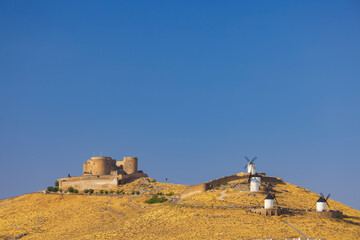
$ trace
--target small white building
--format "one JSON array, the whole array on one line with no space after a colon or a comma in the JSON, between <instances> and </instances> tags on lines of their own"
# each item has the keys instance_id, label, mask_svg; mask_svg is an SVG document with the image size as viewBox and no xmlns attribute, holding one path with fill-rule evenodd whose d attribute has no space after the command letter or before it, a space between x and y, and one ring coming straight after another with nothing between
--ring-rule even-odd
<instances>
[{"instance_id":1,"label":"small white building","mask_svg":"<svg viewBox=\"0 0 360 240\"><path fill-rule=\"evenodd\" d=\"M250 191L253 192L258 192L260 187L260 182L256 179L258 178L252 177L252 179L250 181Z\"/></svg>"},{"instance_id":2,"label":"small white building","mask_svg":"<svg viewBox=\"0 0 360 240\"><path fill-rule=\"evenodd\" d=\"M247 166L248 170L248 173L255 174L255 164L250 162L250 164L249 162Z\"/></svg>"},{"instance_id":3,"label":"small white building","mask_svg":"<svg viewBox=\"0 0 360 240\"><path fill-rule=\"evenodd\" d=\"M264 202L264 208L267 209L273 209L274 207L274 198L273 196L269 194L265 199Z\"/></svg>"},{"instance_id":4,"label":"small white building","mask_svg":"<svg viewBox=\"0 0 360 240\"><path fill-rule=\"evenodd\" d=\"M326 211L326 200L325 198L321 196L317 201L316 206L316 210L317 212L321 212Z\"/></svg>"}]
</instances>

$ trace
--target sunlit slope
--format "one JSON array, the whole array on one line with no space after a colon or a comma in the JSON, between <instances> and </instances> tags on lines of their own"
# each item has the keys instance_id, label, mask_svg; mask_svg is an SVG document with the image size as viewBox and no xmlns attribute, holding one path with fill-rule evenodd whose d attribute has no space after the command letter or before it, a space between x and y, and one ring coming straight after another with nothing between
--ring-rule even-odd
<instances>
[{"instance_id":1,"label":"sunlit slope","mask_svg":"<svg viewBox=\"0 0 360 240\"><path fill-rule=\"evenodd\" d=\"M229 188L230 189L210 191L185 198L184 203L205 205L202 207L196 207L167 204L169 203L147 205L143 201L150 196L137 195L111 196L59 195L35 193L0 201L0 236L18 236L26 234L22 239L164 239L255 239L297 237L302 237L295 230L284 224L283 219L290 223L312 238L341 239L360 239L360 212L330 199L331 208L342 210L347 217L342 220L318 218L310 214L289 215L266 217L253 214L245 210L231 209L219 209L206 207L206 205L217 205L226 206L240 203L247 205L256 204L261 205L264 197L262 193L252 195ZM309 207L317 198L316 194L290 184L277 185L279 204L295 208ZM158 183L163 186L164 192L171 191L178 192L186 186ZM131 185L123 186L124 190L129 191L137 186L136 182ZM228 195L222 200L216 200L222 191L226 191Z\"/></svg>"}]
</instances>

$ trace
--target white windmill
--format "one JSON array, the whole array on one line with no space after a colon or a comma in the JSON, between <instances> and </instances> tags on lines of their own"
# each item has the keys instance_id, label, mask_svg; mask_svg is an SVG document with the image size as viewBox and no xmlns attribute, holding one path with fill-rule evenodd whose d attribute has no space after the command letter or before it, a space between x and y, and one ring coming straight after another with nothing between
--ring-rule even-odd
<instances>
[{"instance_id":1,"label":"white windmill","mask_svg":"<svg viewBox=\"0 0 360 240\"><path fill-rule=\"evenodd\" d=\"M326 211L326 206L327 204L330 210L330 206L327 201L330 196L330 192L326 198L324 197L323 193L320 193L320 197L317 201L311 208L316 204L316 210L317 212L321 212Z\"/></svg>"},{"instance_id":2,"label":"white windmill","mask_svg":"<svg viewBox=\"0 0 360 240\"><path fill-rule=\"evenodd\" d=\"M253 176L250 172L249 177L248 183L250 184L250 192L258 192L260 188L261 182L261 176L256 173Z\"/></svg>"},{"instance_id":3,"label":"white windmill","mask_svg":"<svg viewBox=\"0 0 360 240\"><path fill-rule=\"evenodd\" d=\"M255 172L255 166L254 161L255 161L257 157L255 157L251 160L249 160L249 159L246 155L245 158L248 162L247 165L245 165L244 169L246 169L247 167L248 173L254 174Z\"/></svg>"},{"instance_id":4,"label":"white windmill","mask_svg":"<svg viewBox=\"0 0 360 240\"><path fill-rule=\"evenodd\" d=\"M273 209L274 207L274 200L275 200L277 204L277 200L275 194L268 194L264 201L264 208L267 209Z\"/></svg>"}]
</instances>

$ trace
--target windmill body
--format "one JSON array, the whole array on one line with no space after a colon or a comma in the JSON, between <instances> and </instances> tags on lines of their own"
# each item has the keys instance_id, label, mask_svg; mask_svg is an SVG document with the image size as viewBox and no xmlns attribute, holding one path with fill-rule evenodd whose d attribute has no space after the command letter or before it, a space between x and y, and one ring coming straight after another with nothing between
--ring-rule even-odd
<instances>
[{"instance_id":1,"label":"windmill body","mask_svg":"<svg viewBox=\"0 0 360 240\"><path fill-rule=\"evenodd\" d=\"M322 197L321 197L317 200L316 205L316 210L317 212L321 212L326 211L326 199Z\"/></svg>"},{"instance_id":2,"label":"windmill body","mask_svg":"<svg viewBox=\"0 0 360 240\"><path fill-rule=\"evenodd\" d=\"M260 182L254 177L253 177L250 182L250 191L253 192L258 192L260 187Z\"/></svg>"},{"instance_id":3,"label":"windmill body","mask_svg":"<svg viewBox=\"0 0 360 240\"><path fill-rule=\"evenodd\" d=\"M248 173L254 174L255 172L255 164L253 163L248 163L247 167L248 171Z\"/></svg>"},{"instance_id":4,"label":"windmill body","mask_svg":"<svg viewBox=\"0 0 360 240\"><path fill-rule=\"evenodd\" d=\"M260 175L257 173L255 173L252 177L258 181L260 184L261 182L261 175Z\"/></svg>"},{"instance_id":5,"label":"windmill body","mask_svg":"<svg viewBox=\"0 0 360 240\"><path fill-rule=\"evenodd\" d=\"M265 199L264 202L264 208L267 209L273 209L274 207L274 198L273 196L269 194Z\"/></svg>"},{"instance_id":6,"label":"windmill body","mask_svg":"<svg viewBox=\"0 0 360 240\"><path fill-rule=\"evenodd\" d=\"M245 158L247 161L248 162L247 165L245 165L244 169L248 168L247 169L248 173L254 174L255 172L255 166L254 161L255 161L257 157L254 157L251 161L246 155Z\"/></svg>"}]
</instances>

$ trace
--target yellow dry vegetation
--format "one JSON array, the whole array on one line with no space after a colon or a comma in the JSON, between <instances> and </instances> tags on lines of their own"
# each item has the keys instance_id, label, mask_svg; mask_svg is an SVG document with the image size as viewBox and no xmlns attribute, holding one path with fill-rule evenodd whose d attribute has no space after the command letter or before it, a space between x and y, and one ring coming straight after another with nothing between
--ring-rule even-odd
<instances>
[{"instance_id":1,"label":"yellow dry vegetation","mask_svg":"<svg viewBox=\"0 0 360 240\"><path fill-rule=\"evenodd\" d=\"M222 191L210 191L185 198L183 202L200 204L205 206L201 207L183 206L166 203L149 205L143 202L151 196L143 195L100 196L82 195L65 195L34 193L0 201L0 236L18 236L22 234L27 234L20 239L161 239L261 239L272 238L283 239L289 237L302 237L299 233L284 223L284 219L312 238L341 239L360 239L360 212L330 199L331 208L342 210L347 217L342 220L320 218L305 212L301 214L266 217L257 215L241 209L220 209L209 207L213 205L228 206L233 201L242 204L261 204L265 194L258 193L253 196L228 189L223 201L217 199ZM296 208L308 207L317 199L317 195L294 185L285 183L277 186L279 204ZM179 193L185 186L161 183L154 183L161 187L163 193L172 192ZM130 191L138 186L137 181L123 186L124 191ZM301 193L301 200L296 196Z\"/></svg>"},{"instance_id":2,"label":"yellow dry vegetation","mask_svg":"<svg viewBox=\"0 0 360 240\"><path fill-rule=\"evenodd\" d=\"M122 191L126 193L126 194L130 194L134 191L138 191L144 188L149 188L145 186L141 186L141 181L144 179L149 179L150 181L149 185L153 186L152 187L152 188L147 190L151 190L155 193L160 192L164 194L173 193L176 195L180 195L188 186L187 185L177 184L171 184L158 182L153 179L149 178L141 178L133 181L129 183L123 185L119 185L119 186L115 188L107 189L109 191L113 190L114 191ZM143 193L149 195L150 195L150 193L146 192L148 193ZM98 190L94 192L99 192L99 190Z\"/></svg>"}]
</instances>

